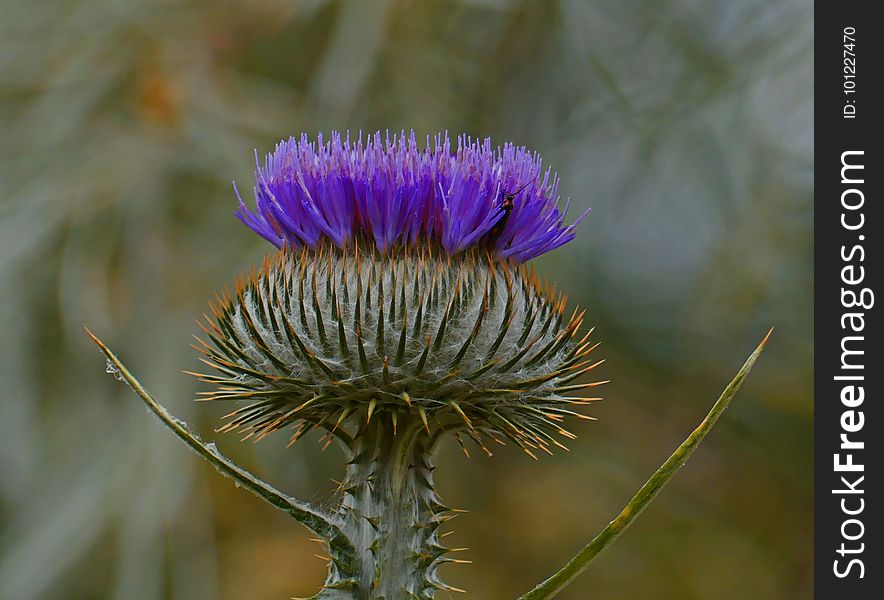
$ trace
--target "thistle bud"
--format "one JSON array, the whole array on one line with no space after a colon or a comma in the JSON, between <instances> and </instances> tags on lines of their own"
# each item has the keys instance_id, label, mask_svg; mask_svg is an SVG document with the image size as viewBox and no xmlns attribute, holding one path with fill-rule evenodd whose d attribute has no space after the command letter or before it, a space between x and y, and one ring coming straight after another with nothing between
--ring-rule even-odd
<instances>
[{"instance_id":1,"label":"thistle bud","mask_svg":"<svg viewBox=\"0 0 884 600\"><path fill-rule=\"evenodd\" d=\"M216 371L202 380L218 385L206 398L241 401L242 405L228 415L225 430L240 429L259 438L279 429L293 429L292 442L313 428L338 429L353 434L365 423L384 418L394 431L411 423L420 424L427 436L446 431L463 433L487 451L486 439L508 438L530 454L559 445L558 435L570 436L560 422L567 416L580 416L573 408L592 400L572 395L587 384L574 383L578 376L597 365L588 361L588 334L578 338L583 313L564 314L565 299L549 286L542 285L530 268L497 261L476 250L452 257L431 249L381 252L374 247L352 253L322 243L315 249L283 250L267 258L259 270L237 284L235 293L213 304L214 319L204 325L209 341L201 345L207 361Z\"/></svg>"}]
</instances>

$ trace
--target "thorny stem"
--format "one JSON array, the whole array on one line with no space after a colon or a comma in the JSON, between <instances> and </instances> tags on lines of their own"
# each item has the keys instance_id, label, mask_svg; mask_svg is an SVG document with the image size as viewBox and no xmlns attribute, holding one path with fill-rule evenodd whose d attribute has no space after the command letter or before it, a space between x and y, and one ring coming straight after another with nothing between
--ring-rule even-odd
<instances>
[{"instance_id":1,"label":"thorny stem","mask_svg":"<svg viewBox=\"0 0 884 600\"><path fill-rule=\"evenodd\" d=\"M715 424L737 392L763 350L773 330L772 328L762 341L748 358L700 424L658 469L638 491L618 516L605 527L592 541L583 548L559 571L522 596L517 600L546 600L554 597L583 573L593 559L622 533L652 501L671 478L687 461Z\"/></svg>"},{"instance_id":2,"label":"thorny stem","mask_svg":"<svg viewBox=\"0 0 884 600\"><path fill-rule=\"evenodd\" d=\"M354 592L356 598L422 600L432 598L435 590L451 589L436 578L436 570L441 563L453 561L444 556L449 551L441 545L437 530L439 526L453 516L441 503L434 489L432 458L427 446L428 439L422 423L417 419L401 422L398 432L394 432L383 416L376 416L361 427L349 452L350 458L342 487L343 496L339 513L345 523L344 529L363 558L361 574Z\"/></svg>"}]
</instances>

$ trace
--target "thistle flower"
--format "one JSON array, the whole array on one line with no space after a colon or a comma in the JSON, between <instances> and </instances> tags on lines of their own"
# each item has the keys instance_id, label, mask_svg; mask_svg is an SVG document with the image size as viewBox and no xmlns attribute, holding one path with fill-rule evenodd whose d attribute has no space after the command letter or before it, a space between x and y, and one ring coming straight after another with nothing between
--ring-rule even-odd
<instances>
[{"instance_id":1,"label":"thistle flower","mask_svg":"<svg viewBox=\"0 0 884 600\"><path fill-rule=\"evenodd\" d=\"M280 249L236 284L235 293L216 297L203 328L209 340L198 343L212 374L194 374L217 388L201 394L205 399L238 402L221 431L243 430L258 439L278 430L292 428L292 442L318 428L328 444L337 439L347 455L347 469L332 510L291 498L229 460L159 404L105 344L88 332L107 359L108 371L129 384L164 424L219 471L308 527L327 546L329 573L315 600L429 600L440 590L459 591L440 581L437 570L453 550L442 546L438 529L456 513L441 502L433 484L433 455L439 441L451 433L465 449L463 435L490 454L485 441L512 441L532 456L562 445L555 436L574 437L562 426L567 416L588 418L577 410L594 399L574 394L606 382L580 382L578 378L602 363L587 359L594 346L580 330L584 313L576 311L566 318L565 299L522 263L571 240L575 224L565 226L556 202L557 179L547 170L540 179L540 157L509 145L494 151L489 140L479 144L461 136L452 155L447 135L438 135L419 151L413 134L381 140L380 134L354 144L334 133L330 143L288 140L255 173L255 212L241 200L237 217ZM549 600L578 576L601 550L625 530L695 450L729 404L771 336L769 331L701 423L640 489L619 515L561 569L518 600Z\"/></svg>"},{"instance_id":2,"label":"thistle flower","mask_svg":"<svg viewBox=\"0 0 884 600\"><path fill-rule=\"evenodd\" d=\"M355 143L335 132L326 144L321 134L314 144L306 135L281 142L261 167L256 153L255 193L256 211L250 210L237 191L240 207L236 214L246 225L278 247L315 248L324 237L343 248L361 235L371 240L382 251L398 246L439 245L451 256L478 245L488 247L498 259L524 262L569 242L585 213L571 225L563 224L568 205L561 212L557 205L558 179L548 167L544 172L540 156L509 144L495 150L488 138L482 143L460 135L453 155L448 133L427 137L425 149L419 149L414 133L382 137L379 131L363 142L361 135Z\"/></svg>"},{"instance_id":3,"label":"thistle flower","mask_svg":"<svg viewBox=\"0 0 884 600\"><path fill-rule=\"evenodd\" d=\"M462 136L453 155L447 135L438 135L419 151L413 134L351 142L334 133L330 143L288 140L256 171L256 209L252 212L241 199L237 217L280 249L236 284L235 293L217 297L203 327L209 341L198 341L211 374L194 374L217 388L201 394L205 399L238 402L222 431L242 430L259 439L275 431L292 428L292 443L311 430L322 430L327 444L339 440L347 456L347 469L332 510L291 498L230 461L157 402L106 345L88 332L107 358L108 371L129 384L164 424L219 471L305 525L326 543L330 572L315 600L427 600L438 590L462 591L443 584L436 571L441 563L458 562L440 542L439 527L456 515L435 493L433 455L438 441L451 433L465 448L463 435L490 454L485 441L512 441L531 455L562 445L555 436L574 437L562 426L567 416L588 418L577 410L594 399L574 395L605 381L580 383L578 378L602 363L589 361L591 331L581 337L582 311L565 316L565 299L522 263L571 240L574 230L557 207L557 179L541 169L540 157L509 145L495 151L487 140L480 144ZM727 407L767 343L770 331L727 387L702 422L648 480L619 515L561 569L518 600L549 600L561 591L636 518L691 455Z\"/></svg>"},{"instance_id":4,"label":"thistle flower","mask_svg":"<svg viewBox=\"0 0 884 600\"><path fill-rule=\"evenodd\" d=\"M565 313L565 298L523 263L572 239L577 222L565 225L565 210L558 210L558 180L536 155L508 144L500 148L460 136L454 152L447 134L436 135L420 150L413 134L351 140L334 132L329 142L289 139L256 167L253 210L239 197L238 219L279 248L256 270L236 282L235 291L216 298L198 345L213 373L197 375L216 388L201 394L204 399L237 402L221 431L239 430L258 440L277 430L290 429L292 443L311 430L321 430L327 443L338 439L347 452L348 465L335 518L356 550L357 564L332 555L332 569L321 597L372 598L432 598L436 589L450 589L437 578L437 565L450 560L437 535L438 526L452 516L433 490L433 450L446 433L455 437L466 450L470 440L490 455L489 442L512 442L532 456L563 446L560 438L574 437L565 427L566 417L588 418L577 409L595 399L574 394L605 382L580 382L579 377L599 365L587 356L596 347L581 330L584 312Z\"/></svg>"}]
</instances>

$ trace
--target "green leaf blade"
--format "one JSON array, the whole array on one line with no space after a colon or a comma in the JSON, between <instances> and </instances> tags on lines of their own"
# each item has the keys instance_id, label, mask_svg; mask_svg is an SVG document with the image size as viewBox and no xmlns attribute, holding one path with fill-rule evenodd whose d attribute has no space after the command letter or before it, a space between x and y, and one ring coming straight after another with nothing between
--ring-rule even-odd
<instances>
[{"instance_id":1,"label":"green leaf blade","mask_svg":"<svg viewBox=\"0 0 884 600\"><path fill-rule=\"evenodd\" d=\"M87 328L85 328L92 341L97 345L108 361L108 372L112 372L117 378L127 383L161 421L167 427L199 455L213 466L221 474L231 478L241 487L251 492L273 506L287 513L314 533L328 540L336 545L336 550L355 558L356 552L343 532L334 521L334 517L324 513L315 507L291 497L280 491L239 466L219 452L213 443L206 443L181 420L176 417L150 395L138 380L111 350Z\"/></svg>"},{"instance_id":2,"label":"green leaf blade","mask_svg":"<svg viewBox=\"0 0 884 600\"><path fill-rule=\"evenodd\" d=\"M585 571L595 557L626 530L629 526L651 502L679 469L684 465L727 408L755 364L773 332L773 327L750 356L727 386L701 423L669 457L636 493L620 514L605 527L590 543L585 546L567 563L558 571L527 593L519 597L518 600L548 600L553 598Z\"/></svg>"}]
</instances>

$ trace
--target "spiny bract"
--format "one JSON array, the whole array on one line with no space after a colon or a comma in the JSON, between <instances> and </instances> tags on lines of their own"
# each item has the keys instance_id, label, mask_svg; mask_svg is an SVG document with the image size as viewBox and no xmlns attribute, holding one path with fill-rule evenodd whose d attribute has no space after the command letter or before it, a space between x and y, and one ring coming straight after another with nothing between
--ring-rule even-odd
<instances>
[{"instance_id":1,"label":"spiny bract","mask_svg":"<svg viewBox=\"0 0 884 600\"><path fill-rule=\"evenodd\" d=\"M212 308L215 317L203 325L209 341L200 343L206 361L217 373L199 375L219 388L203 394L207 399L246 401L229 415L224 430L241 429L259 438L282 428L293 426L292 442L314 428L353 434L362 422L387 419L393 429L417 421L428 434L450 431L463 433L488 452L484 439L506 437L530 454L561 445L555 435L572 436L560 424L566 416L584 417L573 409L595 399L573 396L578 391L604 382L576 383L577 377L599 365L586 357L595 346L578 333L584 313L564 313L565 299L552 287L541 283L529 267L496 261L478 249L452 256L430 245L419 251L407 248L382 252L370 243L345 251L323 242L315 249L283 250L266 258L261 268L236 284L236 293L217 299Z\"/></svg>"}]
</instances>

